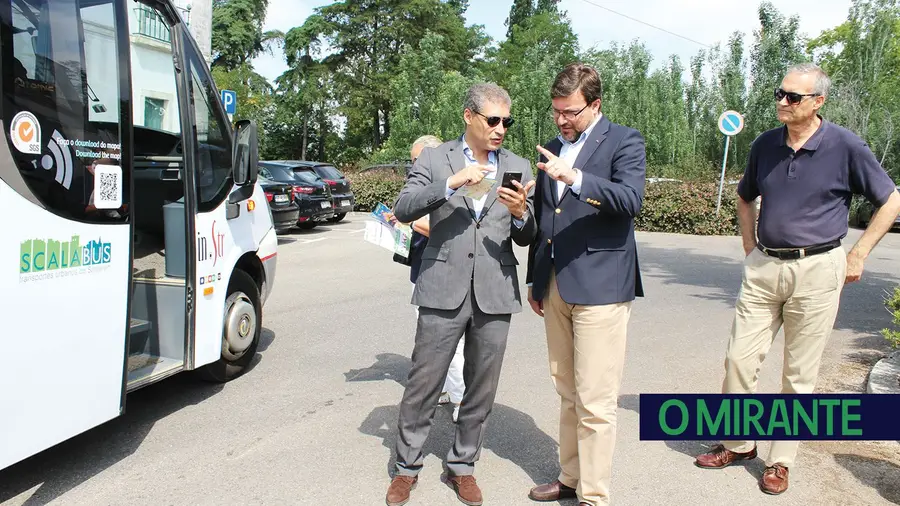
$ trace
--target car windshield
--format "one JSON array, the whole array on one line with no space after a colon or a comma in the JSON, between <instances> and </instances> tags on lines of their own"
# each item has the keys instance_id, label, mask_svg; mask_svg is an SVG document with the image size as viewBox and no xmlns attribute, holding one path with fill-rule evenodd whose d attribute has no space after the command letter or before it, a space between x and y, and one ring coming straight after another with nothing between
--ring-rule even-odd
<instances>
[{"instance_id":1,"label":"car windshield","mask_svg":"<svg viewBox=\"0 0 900 506\"><path fill-rule=\"evenodd\" d=\"M332 166L328 165L322 165L316 167L316 172L320 174L324 178L330 179L334 180L343 178L343 176L339 170Z\"/></svg>"},{"instance_id":2,"label":"car windshield","mask_svg":"<svg viewBox=\"0 0 900 506\"><path fill-rule=\"evenodd\" d=\"M306 183L314 183L321 182L321 178L311 169L307 168L294 168L293 171L296 180Z\"/></svg>"},{"instance_id":3,"label":"car windshield","mask_svg":"<svg viewBox=\"0 0 900 506\"><path fill-rule=\"evenodd\" d=\"M269 180L282 183L289 183L304 182L297 178L292 170L287 167L276 165L260 165L259 170L260 176Z\"/></svg>"}]
</instances>

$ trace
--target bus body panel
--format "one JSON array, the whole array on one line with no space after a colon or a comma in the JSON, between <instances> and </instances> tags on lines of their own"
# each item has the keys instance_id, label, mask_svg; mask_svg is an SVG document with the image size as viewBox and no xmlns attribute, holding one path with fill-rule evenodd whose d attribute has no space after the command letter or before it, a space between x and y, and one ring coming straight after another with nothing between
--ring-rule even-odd
<instances>
[{"instance_id":1,"label":"bus body panel","mask_svg":"<svg viewBox=\"0 0 900 506\"><path fill-rule=\"evenodd\" d=\"M213 212L196 214L195 223L198 236L196 247L197 276L194 368L217 361L221 357L224 320L225 301L228 294L228 285L238 260L247 253L254 253L262 260L260 249L270 230L274 232L274 226L268 211L268 201L259 183L253 186L253 193L251 197L238 203L239 216L227 220L227 200ZM272 262L274 252L271 244L266 244L266 254ZM260 296L264 298L264 284L260 289Z\"/></svg>"},{"instance_id":2,"label":"bus body panel","mask_svg":"<svg viewBox=\"0 0 900 506\"><path fill-rule=\"evenodd\" d=\"M6 326L0 334L0 345L9 358L0 369L0 403L6 415L0 417L0 469L119 416L124 372L127 301L131 239L129 224L106 225L88 224L63 219L40 208L0 181L0 216L4 216L4 246L0 251L0 299ZM76 322L91 322L77 326Z\"/></svg>"}]
</instances>

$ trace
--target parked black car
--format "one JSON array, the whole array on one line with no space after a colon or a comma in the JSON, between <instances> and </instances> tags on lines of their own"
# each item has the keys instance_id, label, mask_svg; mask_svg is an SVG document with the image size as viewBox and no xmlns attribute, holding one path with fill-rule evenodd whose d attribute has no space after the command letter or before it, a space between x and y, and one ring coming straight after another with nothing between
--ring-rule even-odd
<instances>
[{"instance_id":1,"label":"parked black car","mask_svg":"<svg viewBox=\"0 0 900 506\"><path fill-rule=\"evenodd\" d=\"M343 173L331 164L322 162L304 161L292 161L288 163L296 164L295 167L307 167L312 169L330 186L332 194L335 217L329 221L335 222L339 222L345 217L347 213L352 211L355 205L355 200L350 181L345 177Z\"/></svg>"},{"instance_id":2,"label":"parked black car","mask_svg":"<svg viewBox=\"0 0 900 506\"><path fill-rule=\"evenodd\" d=\"M294 194L294 188L292 184L282 183L268 179L262 176L258 176L258 181L265 192L275 229L278 232L290 229L297 225L299 217L299 206L295 203Z\"/></svg>"},{"instance_id":3,"label":"parked black car","mask_svg":"<svg viewBox=\"0 0 900 506\"><path fill-rule=\"evenodd\" d=\"M305 229L310 229L322 222L334 218L334 212L330 186L309 167L299 166L293 161L261 161L258 165L260 176L274 181L293 185L294 201L299 207L298 227Z\"/></svg>"}]
</instances>

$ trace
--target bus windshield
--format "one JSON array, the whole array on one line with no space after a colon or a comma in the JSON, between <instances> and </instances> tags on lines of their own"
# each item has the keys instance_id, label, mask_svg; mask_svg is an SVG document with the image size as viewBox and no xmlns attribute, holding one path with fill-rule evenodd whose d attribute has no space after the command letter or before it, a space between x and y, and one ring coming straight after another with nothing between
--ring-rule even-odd
<instances>
[{"instance_id":1,"label":"bus windshield","mask_svg":"<svg viewBox=\"0 0 900 506\"><path fill-rule=\"evenodd\" d=\"M0 64L2 68L2 115L14 166L0 162L0 177L26 197L64 217L89 221L122 221L126 219L124 208L127 193L121 190L128 182L121 169L120 84L118 63L116 2L112 0L0 0L0 30L3 40L0 46Z\"/></svg>"}]
</instances>

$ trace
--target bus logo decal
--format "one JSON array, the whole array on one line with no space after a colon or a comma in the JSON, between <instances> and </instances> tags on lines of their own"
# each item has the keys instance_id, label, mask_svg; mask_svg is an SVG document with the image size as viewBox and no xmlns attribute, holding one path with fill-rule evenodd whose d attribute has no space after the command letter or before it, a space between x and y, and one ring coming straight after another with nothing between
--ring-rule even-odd
<instances>
[{"instance_id":1,"label":"bus logo decal","mask_svg":"<svg viewBox=\"0 0 900 506\"><path fill-rule=\"evenodd\" d=\"M23 153L37 155L41 153L41 127L35 115L27 111L21 111L13 117L10 127L10 135L12 143L17 150Z\"/></svg>"},{"instance_id":2,"label":"bus logo decal","mask_svg":"<svg viewBox=\"0 0 900 506\"><path fill-rule=\"evenodd\" d=\"M214 267L217 263L218 259L224 257L224 232L216 233L216 221L213 221L211 231L212 251L210 251L207 237L203 236L198 232L197 245L197 258L199 262L203 262L212 259Z\"/></svg>"},{"instance_id":3,"label":"bus logo decal","mask_svg":"<svg viewBox=\"0 0 900 506\"><path fill-rule=\"evenodd\" d=\"M105 242L100 238L88 242L82 245L80 236L74 234L69 241L60 241L52 239L29 239L20 243L20 264L19 269L20 281L26 281L50 279L93 272L94 268L107 266L111 261L111 243Z\"/></svg>"}]
</instances>

